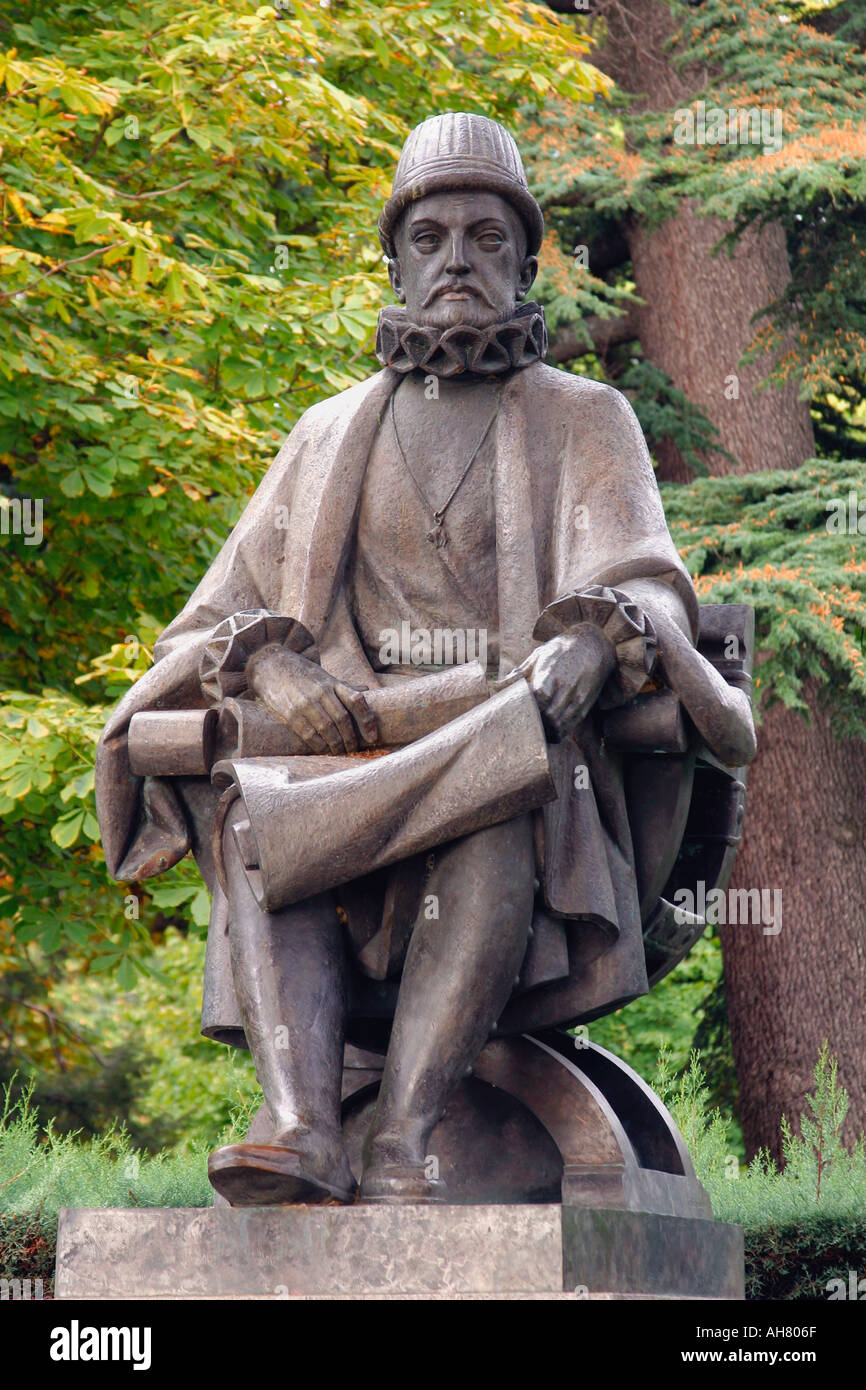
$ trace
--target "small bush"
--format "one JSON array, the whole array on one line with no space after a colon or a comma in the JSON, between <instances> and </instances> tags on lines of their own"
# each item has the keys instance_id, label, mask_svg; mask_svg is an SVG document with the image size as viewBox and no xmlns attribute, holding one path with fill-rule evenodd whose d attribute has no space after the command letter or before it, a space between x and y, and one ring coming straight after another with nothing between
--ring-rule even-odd
<instances>
[{"instance_id":1,"label":"small bush","mask_svg":"<svg viewBox=\"0 0 866 1390\"><path fill-rule=\"evenodd\" d=\"M666 1057L661 1055L654 1086L670 1109L689 1147L699 1177L708 1191L716 1217L745 1227L746 1289L748 1299L822 1299L850 1297L850 1290L866 1273L866 1165L863 1137L848 1151L843 1146L840 1132L848 1110L848 1097L838 1080L838 1067L825 1042L814 1071L814 1092L807 1097L808 1113L800 1116L798 1135L785 1116L782 1121L783 1164L780 1170L766 1151L759 1152L746 1169L739 1166L728 1142L729 1121L710 1106L698 1055L693 1052L687 1070L675 1081L669 1074Z\"/></svg>"},{"instance_id":2,"label":"small bush","mask_svg":"<svg viewBox=\"0 0 866 1390\"><path fill-rule=\"evenodd\" d=\"M746 1231L746 1297L751 1300L835 1300L866 1296L866 1215L835 1217L822 1214L787 1225L754 1228ZM857 1287L862 1278L862 1291Z\"/></svg>"},{"instance_id":3,"label":"small bush","mask_svg":"<svg viewBox=\"0 0 866 1390\"><path fill-rule=\"evenodd\" d=\"M38 1214L0 1215L0 1278L30 1280L33 1297L53 1297L56 1247L56 1224ZM32 1283L38 1279L42 1281L41 1288Z\"/></svg>"}]
</instances>

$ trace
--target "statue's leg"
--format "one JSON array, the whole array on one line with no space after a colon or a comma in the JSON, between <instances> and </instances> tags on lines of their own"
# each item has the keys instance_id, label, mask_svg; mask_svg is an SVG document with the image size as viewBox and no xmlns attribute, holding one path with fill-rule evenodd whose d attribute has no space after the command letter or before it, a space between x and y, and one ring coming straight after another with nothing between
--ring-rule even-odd
<instances>
[{"instance_id":1,"label":"statue's leg","mask_svg":"<svg viewBox=\"0 0 866 1390\"><path fill-rule=\"evenodd\" d=\"M274 914L261 910L251 892L231 828L246 817L240 800L229 812L223 838L229 905L229 935L234 985L257 1075L273 1119L274 1131L267 1145L242 1144L227 1146L210 1157L209 1172L213 1185L235 1205L350 1198L355 1184L342 1144L340 1107L346 1001L345 945L333 898L326 893Z\"/></svg>"},{"instance_id":2,"label":"statue's leg","mask_svg":"<svg viewBox=\"0 0 866 1390\"><path fill-rule=\"evenodd\" d=\"M428 1140L455 1086L471 1067L506 1004L524 956L532 914L535 865L532 816L524 815L465 837L438 851L407 955L379 1099L365 1146L361 1199L373 1201L430 1201L436 1192L423 1175Z\"/></svg>"}]
</instances>

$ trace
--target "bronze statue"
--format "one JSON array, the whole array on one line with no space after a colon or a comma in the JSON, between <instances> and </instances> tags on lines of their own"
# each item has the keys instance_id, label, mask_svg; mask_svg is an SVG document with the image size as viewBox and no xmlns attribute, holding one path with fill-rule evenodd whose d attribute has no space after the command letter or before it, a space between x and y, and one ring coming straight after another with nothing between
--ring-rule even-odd
<instances>
[{"instance_id":1,"label":"bronze statue","mask_svg":"<svg viewBox=\"0 0 866 1390\"><path fill-rule=\"evenodd\" d=\"M382 371L303 414L194 595L158 641L154 665L117 707L102 737L96 768L100 822L109 872L132 881L164 871L192 848L214 897L201 1024L209 1036L251 1049L269 1111L266 1142L234 1144L211 1155L211 1182L232 1204L353 1201L357 1186L342 1143L341 1096L345 1041L387 1052L377 1101L364 1139L359 1201L438 1201L449 1195L426 1163L430 1134L489 1040L585 1022L648 990L645 898L655 908L674 859L647 846L663 813L649 772L636 793L644 814L638 830L624 767L622 720L650 728L633 747L678 758L677 787L695 771L686 748L700 741L720 768L742 768L755 752L745 663L734 681L696 649L700 617L694 589L668 533L646 445L629 402L611 387L547 366L543 309L528 300L544 225L512 137L486 117L452 112L423 122L408 136L378 227L398 305L382 310L376 346Z\"/></svg>"}]
</instances>

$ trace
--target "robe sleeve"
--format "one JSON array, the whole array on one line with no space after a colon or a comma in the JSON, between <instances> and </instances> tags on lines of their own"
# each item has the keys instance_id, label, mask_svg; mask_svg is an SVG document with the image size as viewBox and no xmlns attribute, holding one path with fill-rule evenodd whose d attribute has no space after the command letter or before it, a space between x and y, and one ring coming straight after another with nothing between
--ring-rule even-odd
<instances>
[{"instance_id":1,"label":"robe sleeve","mask_svg":"<svg viewBox=\"0 0 866 1390\"><path fill-rule=\"evenodd\" d=\"M169 780L133 776L129 764L127 735L130 719L140 710L204 708L213 700L201 683L215 663L204 658L218 628L237 615L263 610L272 626L276 619L295 617L280 614L281 553L287 532L280 522L290 514L297 474L310 433L306 415L296 425L226 542L178 617L166 628L155 645L153 666L125 695L110 716L97 747L95 781L97 813L108 872L124 881L163 873L187 853L190 843L183 814Z\"/></svg>"},{"instance_id":2,"label":"robe sleeve","mask_svg":"<svg viewBox=\"0 0 866 1390\"><path fill-rule=\"evenodd\" d=\"M621 590L632 596L631 583L641 585L632 595L651 620L653 603L659 600L674 611L694 641L697 634L698 605L693 583L671 539L647 446L634 412L627 398L610 386L575 378L579 385L565 387L575 392L558 491L553 542L554 598L584 592L596 585Z\"/></svg>"}]
</instances>

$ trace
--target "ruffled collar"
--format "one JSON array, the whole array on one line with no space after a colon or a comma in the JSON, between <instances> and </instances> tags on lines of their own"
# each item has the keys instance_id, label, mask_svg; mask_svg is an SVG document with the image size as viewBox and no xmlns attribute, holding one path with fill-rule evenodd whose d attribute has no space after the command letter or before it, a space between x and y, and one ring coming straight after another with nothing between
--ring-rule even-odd
<instances>
[{"instance_id":1,"label":"ruffled collar","mask_svg":"<svg viewBox=\"0 0 866 1390\"><path fill-rule=\"evenodd\" d=\"M388 306L380 311L376 342L376 357L384 365L402 374L417 369L444 378L467 372L482 375L494 375L524 367L544 357L547 351L547 333L543 308L537 302L527 302L519 307L510 319L482 328L459 324L443 328L413 324L403 306Z\"/></svg>"}]
</instances>

